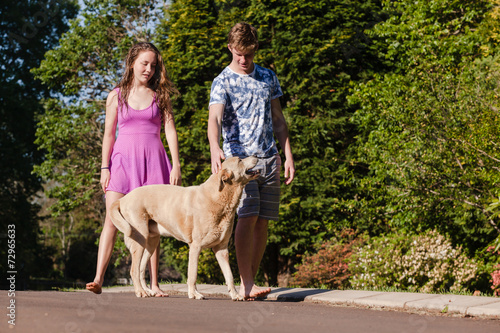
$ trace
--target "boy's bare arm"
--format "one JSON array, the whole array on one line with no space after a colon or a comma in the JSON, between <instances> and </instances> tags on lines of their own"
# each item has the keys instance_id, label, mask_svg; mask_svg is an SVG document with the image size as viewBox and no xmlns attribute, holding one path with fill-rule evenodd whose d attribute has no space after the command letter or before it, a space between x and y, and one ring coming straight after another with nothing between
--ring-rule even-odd
<instances>
[{"instance_id":1,"label":"boy's bare arm","mask_svg":"<svg viewBox=\"0 0 500 333\"><path fill-rule=\"evenodd\" d=\"M224 110L224 104L212 104L209 108L208 131L208 138L210 146L212 173L217 173L221 168L222 163L221 160L225 159L224 153L220 147L221 126L222 122L222 118Z\"/></svg>"},{"instance_id":2,"label":"boy's bare arm","mask_svg":"<svg viewBox=\"0 0 500 333\"><path fill-rule=\"evenodd\" d=\"M287 124L282 111L280 102L278 98L271 100L271 106L273 125L273 130L285 155L285 161L284 166L286 182L287 185L293 181L295 173L295 169L293 156L292 152Z\"/></svg>"}]
</instances>

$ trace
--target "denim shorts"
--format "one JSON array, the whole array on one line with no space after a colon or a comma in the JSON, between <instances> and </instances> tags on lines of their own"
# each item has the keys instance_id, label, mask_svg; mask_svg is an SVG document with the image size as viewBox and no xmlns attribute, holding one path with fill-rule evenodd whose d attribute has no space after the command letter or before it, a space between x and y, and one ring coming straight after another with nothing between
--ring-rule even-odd
<instances>
[{"instance_id":1,"label":"denim shorts","mask_svg":"<svg viewBox=\"0 0 500 333\"><path fill-rule=\"evenodd\" d=\"M259 158L257 165L252 169L260 171L260 176L256 179L248 183L244 189L237 211L238 217L246 217L257 216L265 219L278 221L279 217L280 187L280 179L281 159L279 153L269 158Z\"/></svg>"}]
</instances>

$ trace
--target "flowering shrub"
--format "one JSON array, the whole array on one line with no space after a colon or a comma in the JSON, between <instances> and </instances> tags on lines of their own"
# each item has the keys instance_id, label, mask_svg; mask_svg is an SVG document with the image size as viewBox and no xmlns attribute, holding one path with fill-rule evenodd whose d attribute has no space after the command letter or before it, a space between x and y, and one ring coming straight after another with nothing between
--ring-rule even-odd
<instances>
[{"instance_id":1,"label":"flowering shrub","mask_svg":"<svg viewBox=\"0 0 500 333\"><path fill-rule=\"evenodd\" d=\"M444 290L457 291L464 290L475 276L478 266L475 261L467 258L460 247L455 249L449 241L435 230L426 234L409 236L403 235L392 235L371 239L366 246L360 248L351 258L349 268L353 275L350 280L351 286L357 289L388 287L395 287L405 290L428 292Z\"/></svg>"},{"instance_id":2,"label":"flowering shrub","mask_svg":"<svg viewBox=\"0 0 500 333\"><path fill-rule=\"evenodd\" d=\"M347 260L352 254L354 248L359 247L363 240L355 235L354 231L349 229L342 232L338 239L331 240L322 244L317 253L304 256L301 264L296 266L297 270L292 277L291 284L303 287L307 287L318 288L325 287L333 289L343 289L349 285L348 281L351 274L349 271Z\"/></svg>"},{"instance_id":3,"label":"flowering shrub","mask_svg":"<svg viewBox=\"0 0 500 333\"><path fill-rule=\"evenodd\" d=\"M500 265L497 266L498 269L491 273L492 280L491 281L492 285L491 287L495 296L500 296Z\"/></svg>"},{"instance_id":4,"label":"flowering shrub","mask_svg":"<svg viewBox=\"0 0 500 333\"><path fill-rule=\"evenodd\" d=\"M493 291L493 295L496 296L500 296L500 265L497 260L497 264L493 264L495 265L488 271L492 272L490 274L491 278L490 282L491 284L491 288ZM487 253L491 253L491 255L496 256L500 256L500 250L498 250L498 244L496 249L494 246L489 246L486 250Z\"/></svg>"}]
</instances>

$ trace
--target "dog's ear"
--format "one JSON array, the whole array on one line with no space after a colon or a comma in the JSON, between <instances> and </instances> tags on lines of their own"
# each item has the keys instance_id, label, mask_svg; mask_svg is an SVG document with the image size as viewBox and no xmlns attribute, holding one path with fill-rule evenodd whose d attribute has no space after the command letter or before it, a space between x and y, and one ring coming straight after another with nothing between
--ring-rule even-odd
<instances>
[{"instance_id":1,"label":"dog's ear","mask_svg":"<svg viewBox=\"0 0 500 333\"><path fill-rule=\"evenodd\" d=\"M231 184L230 183L230 181L233 177L234 176L232 171L231 170L223 169L220 172L220 177L219 192L223 190L225 183Z\"/></svg>"}]
</instances>

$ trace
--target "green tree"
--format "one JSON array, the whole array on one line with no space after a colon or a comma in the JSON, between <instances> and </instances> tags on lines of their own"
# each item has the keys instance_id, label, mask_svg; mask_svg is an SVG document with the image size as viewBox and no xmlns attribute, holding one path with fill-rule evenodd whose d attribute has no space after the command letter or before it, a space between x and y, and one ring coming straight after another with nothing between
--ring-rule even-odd
<instances>
[{"instance_id":1,"label":"green tree","mask_svg":"<svg viewBox=\"0 0 500 333\"><path fill-rule=\"evenodd\" d=\"M472 252L484 246L499 234L500 227L486 207L497 195L499 150L497 142L500 133L496 125L498 118L498 90L499 86L498 59L492 56L496 46L491 34L485 32L485 26L491 25L494 18L488 15L492 6L486 1L453 1L449 0L415 1L384 1L384 8L392 14L388 20L376 26L373 33L387 42L386 59L392 63L393 70L385 75L377 75L370 82L354 85L351 103L360 105L352 120L361 132L353 148L357 150L357 162L369 167L369 173L359 181L360 200L356 203L360 220L372 221L372 233L377 233L377 227L414 232L436 228L439 232L450 236L454 243L462 245Z\"/></svg>"},{"instance_id":2,"label":"green tree","mask_svg":"<svg viewBox=\"0 0 500 333\"><path fill-rule=\"evenodd\" d=\"M44 112L40 99L49 96L50 90L42 85L40 81L35 80L29 70L38 66L45 52L55 45L59 37L67 28L67 20L75 16L77 9L75 1L28 1L1 1L0 6L0 169L0 254L3 259L0 264L3 274L11 270L18 271L18 289L25 287L30 276L43 276L49 274L50 268L44 257L45 251L39 239L38 213L39 207L35 194L41 189L40 179L32 173L33 165L42 161L42 154L37 152L34 144L36 123L35 117ZM15 256L7 257L7 230L9 225L15 225ZM7 267L7 258L13 259L14 267Z\"/></svg>"},{"instance_id":3,"label":"green tree","mask_svg":"<svg viewBox=\"0 0 500 333\"><path fill-rule=\"evenodd\" d=\"M182 171L184 181L189 185L202 183L210 174L210 157L206 132L208 117L208 105L211 82L217 76L219 71L229 59L228 54L224 52L226 38L225 29L221 26L220 17L220 2L212 0L184 0L173 1L166 11L165 19L160 22L155 42L162 51L167 68L171 74L171 78L179 90L181 97L177 99L174 108L180 145L180 151L183 167Z\"/></svg>"}]
</instances>

